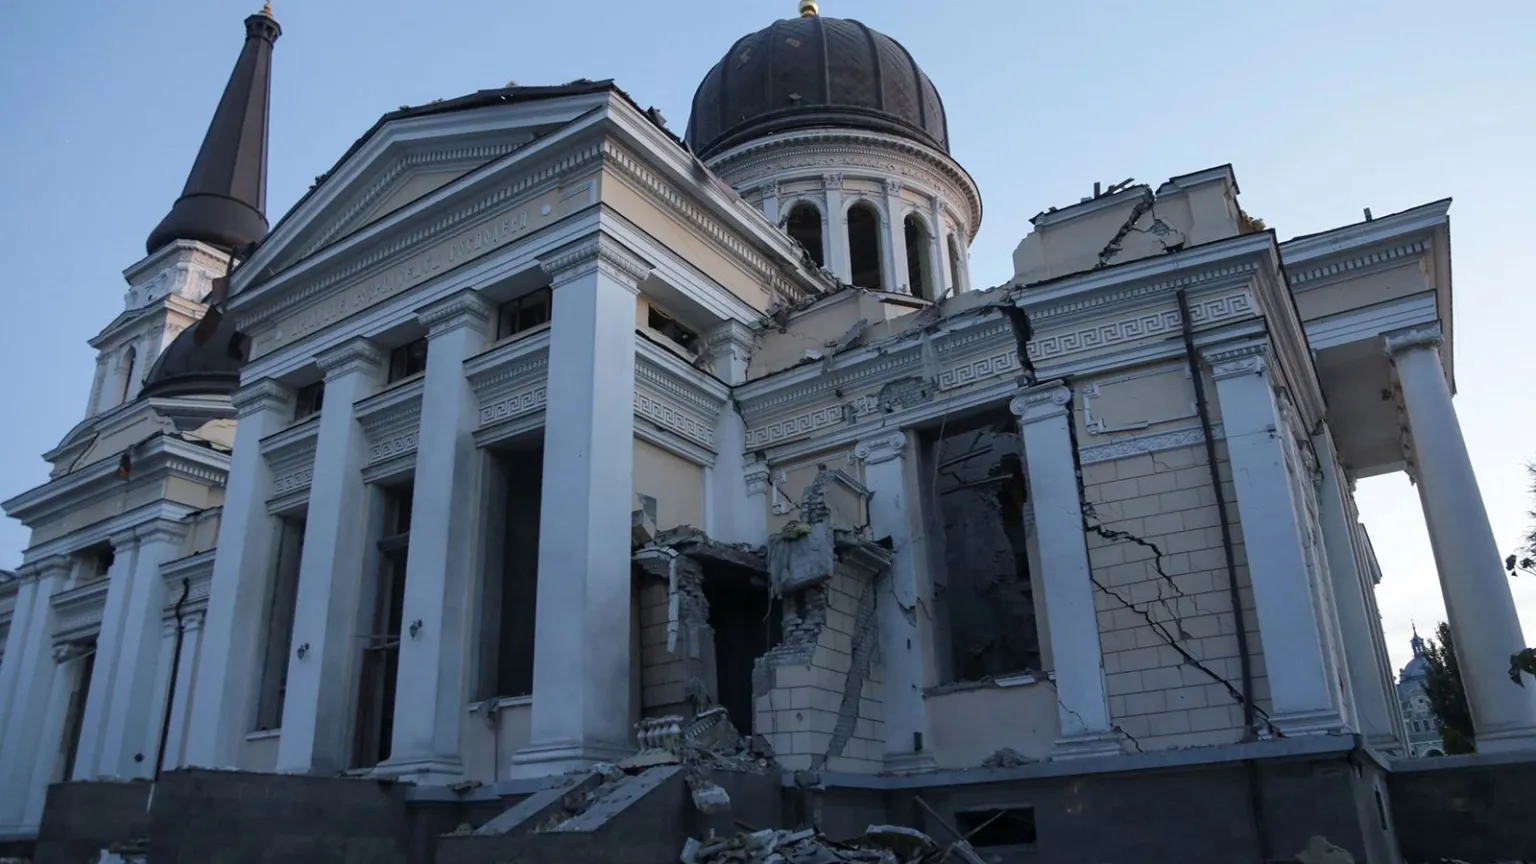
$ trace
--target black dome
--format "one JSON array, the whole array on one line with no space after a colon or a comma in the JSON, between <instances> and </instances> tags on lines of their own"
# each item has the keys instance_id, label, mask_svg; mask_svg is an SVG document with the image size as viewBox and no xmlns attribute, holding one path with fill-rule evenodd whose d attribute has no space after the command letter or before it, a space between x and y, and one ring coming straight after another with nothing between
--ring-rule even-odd
<instances>
[{"instance_id":1,"label":"black dome","mask_svg":"<svg viewBox=\"0 0 1536 864\"><path fill-rule=\"evenodd\" d=\"M162 352L151 369L140 392L140 397L231 396L240 384L240 370L245 358L245 338L235 330L233 317L223 317L207 342L199 346L196 341L197 324L186 328Z\"/></svg>"},{"instance_id":2,"label":"black dome","mask_svg":"<svg viewBox=\"0 0 1536 864\"><path fill-rule=\"evenodd\" d=\"M901 135L948 153L947 122L941 98L932 83L901 44L857 21L812 16L778 21L767 28L739 39L704 79L695 94L686 139L695 152L704 160L746 141L790 130L817 127L855 128Z\"/></svg>"}]
</instances>

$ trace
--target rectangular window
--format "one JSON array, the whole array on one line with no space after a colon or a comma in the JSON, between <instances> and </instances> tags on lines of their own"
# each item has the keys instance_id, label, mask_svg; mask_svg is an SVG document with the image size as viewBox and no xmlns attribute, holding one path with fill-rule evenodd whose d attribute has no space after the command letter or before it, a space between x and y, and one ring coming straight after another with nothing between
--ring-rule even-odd
<instances>
[{"instance_id":1,"label":"rectangular window","mask_svg":"<svg viewBox=\"0 0 1536 864\"><path fill-rule=\"evenodd\" d=\"M424 372L426 368L428 349L428 339L421 338L392 350L389 358L388 383L394 383Z\"/></svg>"},{"instance_id":2,"label":"rectangular window","mask_svg":"<svg viewBox=\"0 0 1536 864\"><path fill-rule=\"evenodd\" d=\"M324 381L318 381L299 388L296 392L294 422L303 420L320 412L322 408L324 395Z\"/></svg>"},{"instance_id":3,"label":"rectangular window","mask_svg":"<svg viewBox=\"0 0 1536 864\"><path fill-rule=\"evenodd\" d=\"M480 699L531 695L533 684L534 634L538 570L538 549L542 486L542 447L503 451L493 456L492 503L487 517L493 529L487 532L487 560L482 601L482 649L478 691Z\"/></svg>"},{"instance_id":4,"label":"rectangular window","mask_svg":"<svg viewBox=\"0 0 1536 864\"><path fill-rule=\"evenodd\" d=\"M675 319L653 306L648 306L648 324L649 328L656 331L690 352L697 353L700 342L697 334L679 324Z\"/></svg>"},{"instance_id":5,"label":"rectangular window","mask_svg":"<svg viewBox=\"0 0 1536 864\"><path fill-rule=\"evenodd\" d=\"M500 340L532 330L550 321L552 304L552 291L548 286L503 304L498 311L496 339Z\"/></svg>"},{"instance_id":6,"label":"rectangular window","mask_svg":"<svg viewBox=\"0 0 1536 864\"><path fill-rule=\"evenodd\" d=\"M115 553L110 544L105 543L99 546L83 550L77 553L81 564L79 571L79 580L82 584L107 578L115 559Z\"/></svg>"},{"instance_id":7,"label":"rectangular window","mask_svg":"<svg viewBox=\"0 0 1536 864\"><path fill-rule=\"evenodd\" d=\"M289 658L306 524L303 518L279 518L278 549L266 614L265 643L255 726L256 731L276 730L281 727Z\"/></svg>"},{"instance_id":8,"label":"rectangular window","mask_svg":"<svg viewBox=\"0 0 1536 864\"><path fill-rule=\"evenodd\" d=\"M1031 569L1027 490L1021 439L1012 414L985 415L968 424L948 423L942 435L925 436L925 465L919 470L932 545L930 551L936 594L940 599L940 623L948 635L940 638L947 651L944 680L975 681L1042 670Z\"/></svg>"},{"instance_id":9,"label":"rectangular window","mask_svg":"<svg viewBox=\"0 0 1536 864\"><path fill-rule=\"evenodd\" d=\"M373 587L371 617L365 622L353 764L354 768L374 767L389 758L392 736L412 509L413 485L384 488L383 525L379 542L379 570Z\"/></svg>"}]
</instances>

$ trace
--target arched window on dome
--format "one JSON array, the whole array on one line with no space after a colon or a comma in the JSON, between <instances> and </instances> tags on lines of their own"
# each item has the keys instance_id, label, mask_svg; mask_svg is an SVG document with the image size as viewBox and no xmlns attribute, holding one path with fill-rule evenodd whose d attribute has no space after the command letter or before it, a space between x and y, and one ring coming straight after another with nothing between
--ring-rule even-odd
<instances>
[{"instance_id":1,"label":"arched window on dome","mask_svg":"<svg viewBox=\"0 0 1536 864\"><path fill-rule=\"evenodd\" d=\"M879 212L870 204L861 202L853 205L847 212L848 235L851 270L851 283L856 286L874 290L885 290L882 277L882 251L880 235L881 219Z\"/></svg>"},{"instance_id":2,"label":"arched window on dome","mask_svg":"<svg viewBox=\"0 0 1536 864\"><path fill-rule=\"evenodd\" d=\"M822 214L815 205L805 200L795 204L790 210L785 223L786 232L805 249L818 266L826 267L826 258L824 244Z\"/></svg>"},{"instance_id":3,"label":"arched window on dome","mask_svg":"<svg viewBox=\"0 0 1536 864\"><path fill-rule=\"evenodd\" d=\"M958 293L962 290L961 255L955 236L951 234L948 238L947 244L948 248L951 289L954 293Z\"/></svg>"},{"instance_id":4,"label":"arched window on dome","mask_svg":"<svg viewBox=\"0 0 1536 864\"><path fill-rule=\"evenodd\" d=\"M937 288L932 277L932 238L925 223L915 214L909 214L904 221L904 234L908 271L908 282L910 293L917 298L933 301L939 300Z\"/></svg>"},{"instance_id":5,"label":"arched window on dome","mask_svg":"<svg viewBox=\"0 0 1536 864\"><path fill-rule=\"evenodd\" d=\"M133 379L136 369L136 349L131 345L121 357L118 364L116 386L117 404L121 404L127 401L132 385Z\"/></svg>"}]
</instances>

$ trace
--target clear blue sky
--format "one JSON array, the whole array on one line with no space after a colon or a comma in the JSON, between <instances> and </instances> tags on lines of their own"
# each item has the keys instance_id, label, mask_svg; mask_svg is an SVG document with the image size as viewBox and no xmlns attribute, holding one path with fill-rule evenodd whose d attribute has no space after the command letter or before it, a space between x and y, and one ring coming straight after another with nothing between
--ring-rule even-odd
<instances>
[{"instance_id":1,"label":"clear blue sky","mask_svg":"<svg viewBox=\"0 0 1536 864\"><path fill-rule=\"evenodd\" d=\"M1526 521L1524 461L1536 455L1529 379L1536 353L1526 333L1536 306L1523 254L1531 249L1532 93L1536 91L1536 4L1516 0L1452 3L1417 0L1297 0L1284 4L886 0L824 0L824 14L858 18L905 43L947 100L954 156L976 177L987 208L971 264L977 284L999 284L1011 276L1011 253L1036 213L1127 177L1150 182L1230 161L1236 168L1245 208L1287 237L1357 221L1364 206L1382 214L1452 195L1459 407L1499 540L1512 546ZM144 239L178 194L242 39L241 20L260 0L161 0L137 2L8 2L0 42L0 255L7 309L0 319L0 405L6 406L0 497L20 493L47 478L41 458L83 415L95 358L85 342L122 310L122 270L142 256ZM697 81L739 36L794 12L794 0L494 2L490 0L276 0L273 11L286 30L275 51L268 214L275 221L384 111L491 87L613 77L642 105L656 105L680 132ZM1410 617L1429 628L1444 616L1416 493L1401 475L1362 482L1358 496L1386 573L1380 596L1395 662L1405 662ZM18 563L28 535L18 523L0 523L0 566ZM1536 639L1536 578L1515 583L1529 639Z\"/></svg>"}]
</instances>

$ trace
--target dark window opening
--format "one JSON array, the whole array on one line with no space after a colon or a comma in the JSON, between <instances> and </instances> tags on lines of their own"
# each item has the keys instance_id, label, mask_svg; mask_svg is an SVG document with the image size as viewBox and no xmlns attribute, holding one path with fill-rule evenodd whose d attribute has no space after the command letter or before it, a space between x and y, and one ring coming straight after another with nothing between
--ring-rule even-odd
<instances>
[{"instance_id":1,"label":"dark window opening","mask_svg":"<svg viewBox=\"0 0 1536 864\"><path fill-rule=\"evenodd\" d=\"M265 643L255 726L256 731L281 729L283 707L286 694L286 683L306 522L301 518L281 518L279 522L278 550L266 618Z\"/></svg>"},{"instance_id":2,"label":"dark window opening","mask_svg":"<svg viewBox=\"0 0 1536 864\"><path fill-rule=\"evenodd\" d=\"M817 266L825 267L825 257L822 218L821 214L814 205L806 202L797 203L790 211L786 223L786 228L788 235L803 247Z\"/></svg>"},{"instance_id":3,"label":"dark window opening","mask_svg":"<svg viewBox=\"0 0 1536 864\"><path fill-rule=\"evenodd\" d=\"M883 290L882 269L882 253L880 235L881 220L879 213L867 204L856 204L848 210L847 218L852 285L874 290Z\"/></svg>"},{"instance_id":4,"label":"dark window opening","mask_svg":"<svg viewBox=\"0 0 1536 864\"><path fill-rule=\"evenodd\" d=\"M409 547L413 485L383 488L384 506L383 535L379 541L379 569L373 592L372 614L364 640L353 764L355 768L374 767L390 757L398 673L407 559Z\"/></svg>"},{"instance_id":5,"label":"dark window opening","mask_svg":"<svg viewBox=\"0 0 1536 864\"><path fill-rule=\"evenodd\" d=\"M295 422L301 421L319 413L322 409L324 397L324 381L318 381L298 388L296 393L294 418Z\"/></svg>"},{"instance_id":6,"label":"dark window opening","mask_svg":"<svg viewBox=\"0 0 1536 864\"><path fill-rule=\"evenodd\" d=\"M648 327L660 333L690 352L697 353L699 342L697 334L679 324L675 319L653 306L648 306Z\"/></svg>"},{"instance_id":7,"label":"dark window opening","mask_svg":"<svg viewBox=\"0 0 1536 864\"><path fill-rule=\"evenodd\" d=\"M1033 808L1012 808L1006 809L969 811L955 813L956 826L962 835L967 835L973 847L982 848L1033 846L1037 841L1035 817Z\"/></svg>"},{"instance_id":8,"label":"dark window opening","mask_svg":"<svg viewBox=\"0 0 1536 864\"><path fill-rule=\"evenodd\" d=\"M115 553L110 544L103 544L78 553L83 562L80 579L82 583L95 581L108 578L111 568L115 562Z\"/></svg>"},{"instance_id":9,"label":"dark window opening","mask_svg":"<svg viewBox=\"0 0 1536 864\"><path fill-rule=\"evenodd\" d=\"M388 383L393 383L424 372L426 368L428 349L428 342L426 338L421 338L392 350L389 359Z\"/></svg>"},{"instance_id":10,"label":"dark window opening","mask_svg":"<svg viewBox=\"0 0 1536 864\"><path fill-rule=\"evenodd\" d=\"M551 318L552 300L552 290L548 286L503 304L498 310L497 331L496 336L498 340L532 330L549 322Z\"/></svg>"},{"instance_id":11,"label":"dark window opening","mask_svg":"<svg viewBox=\"0 0 1536 864\"><path fill-rule=\"evenodd\" d=\"M915 297L928 300L938 300L930 286L931 260L931 237L922 221L915 215L908 215L904 221L904 232L908 267L909 291Z\"/></svg>"},{"instance_id":12,"label":"dark window opening","mask_svg":"<svg viewBox=\"0 0 1536 864\"><path fill-rule=\"evenodd\" d=\"M78 670L74 677L75 685L71 693L65 721L65 734L63 740L63 769L60 779L67 781L73 778L74 768L82 735L85 706L93 676L96 651L96 644L93 640L84 647L84 655L79 659Z\"/></svg>"},{"instance_id":13,"label":"dark window opening","mask_svg":"<svg viewBox=\"0 0 1536 864\"><path fill-rule=\"evenodd\" d=\"M1384 832L1389 831L1389 826L1386 808L1381 789L1378 787L1373 790L1380 828Z\"/></svg>"},{"instance_id":14,"label":"dark window opening","mask_svg":"<svg viewBox=\"0 0 1536 864\"><path fill-rule=\"evenodd\" d=\"M1021 441L1012 415L982 418L965 428L952 422L942 437L931 437L925 448L926 467L922 469L927 516L937 542L933 543L935 586L948 655L944 665L947 680L974 681L1041 670L1041 661L1026 529L1028 502Z\"/></svg>"},{"instance_id":15,"label":"dark window opening","mask_svg":"<svg viewBox=\"0 0 1536 864\"><path fill-rule=\"evenodd\" d=\"M482 591L481 657L479 699L531 696L533 684L543 449L536 447L492 454L492 481L488 523L503 530L487 532L487 563Z\"/></svg>"},{"instance_id":16,"label":"dark window opening","mask_svg":"<svg viewBox=\"0 0 1536 864\"><path fill-rule=\"evenodd\" d=\"M950 290L957 293L960 289L961 279L961 254L955 238L952 234L947 241L950 269Z\"/></svg>"},{"instance_id":17,"label":"dark window opening","mask_svg":"<svg viewBox=\"0 0 1536 864\"><path fill-rule=\"evenodd\" d=\"M122 361L123 365L118 383L118 397L116 401L120 404L126 402L130 393L136 368L136 351L135 347L129 347L123 356Z\"/></svg>"},{"instance_id":18,"label":"dark window opening","mask_svg":"<svg viewBox=\"0 0 1536 864\"><path fill-rule=\"evenodd\" d=\"M782 603L770 597L767 582L760 578L754 581L753 574L724 568L706 569L703 585L704 594L709 608L708 623L714 634L717 703L726 709L729 718L738 731L748 735L753 732L754 711L753 672L755 661L782 641Z\"/></svg>"}]
</instances>

